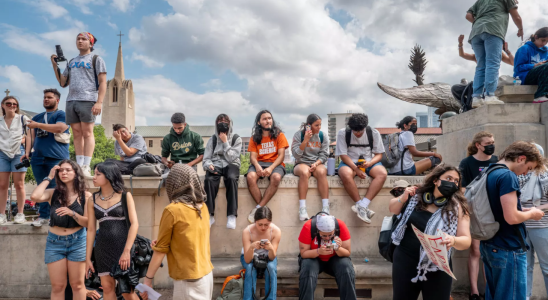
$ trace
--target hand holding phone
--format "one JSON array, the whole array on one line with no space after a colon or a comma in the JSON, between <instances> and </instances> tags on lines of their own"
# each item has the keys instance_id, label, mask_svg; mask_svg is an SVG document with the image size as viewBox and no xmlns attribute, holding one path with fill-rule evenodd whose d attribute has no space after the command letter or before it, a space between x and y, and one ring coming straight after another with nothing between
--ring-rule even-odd
<instances>
[{"instance_id":1,"label":"hand holding phone","mask_svg":"<svg viewBox=\"0 0 548 300\"><path fill-rule=\"evenodd\" d=\"M268 239L261 239L260 243L262 246L266 244L267 241L268 243Z\"/></svg>"}]
</instances>

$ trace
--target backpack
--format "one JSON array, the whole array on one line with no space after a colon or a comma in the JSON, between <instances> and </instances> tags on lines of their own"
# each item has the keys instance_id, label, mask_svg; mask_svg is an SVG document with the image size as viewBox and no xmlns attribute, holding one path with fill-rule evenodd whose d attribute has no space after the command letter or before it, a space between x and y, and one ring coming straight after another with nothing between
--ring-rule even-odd
<instances>
[{"instance_id":1,"label":"backpack","mask_svg":"<svg viewBox=\"0 0 548 300\"><path fill-rule=\"evenodd\" d=\"M320 141L323 145L323 132L321 131L319 133ZM305 132L301 131L301 142L305 140L304 139Z\"/></svg>"},{"instance_id":2,"label":"backpack","mask_svg":"<svg viewBox=\"0 0 548 300\"><path fill-rule=\"evenodd\" d=\"M393 262L393 254L395 250L396 246L392 242L392 234L399 224L401 220L401 218L398 219L397 215L394 215L390 217L384 217L379 237L378 244L380 254L384 258L389 262ZM405 211L409 202L410 201L406 201L401 209L401 214Z\"/></svg>"},{"instance_id":3,"label":"backpack","mask_svg":"<svg viewBox=\"0 0 548 300\"><path fill-rule=\"evenodd\" d=\"M158 163L163 164L160 156L151 154L147 152L140 157L147 161L147 163L151 163L153 164Z\"/></svg>"},{"instance_id":4,"label":"backpack","mask_svg":"<svg viewBox=\"0 0 548 300\"><path fill-rule=\"evenodd\" d=\"M99 88L99 86L98 77L96 71L97 68L96 67L97 59L98 55L94 55L92 59L92 64L96 88L97 92ZM68 86L70 77L70 65L74 58L70 60L67 65L68 69L68 73L66 81L64 86L61 85L63 88L67 86ZM58 68L59 78L61 78L60 70Z\"/></svg>"},{"instance_id":5,"label":"backpack","mask_svg":"<svg viewBox=\"0 0 548 300\"><path fill-rule=\"evenodd\" d=\"M371 127L367 126L366 129L366 133L368 141L368 145L360 144L351 144L351 137L352 131L348 128L346 129L345 136L345 140L347 147L347 148L354 147L369 147L372 153L373 141L373 136Z\"/></svg>"},{"instance_id":6,"label":"backpack","mask_svg":"<svg viewBox=\"0 0 548 300\"><path fill-rule=\"evenodd\" d=\"M165 165L164 165L160 163L144 163L135 167L133 171L133 176L140 177L150 176L155 177L160 177L163 173L165 169Z\"/></svg>"},{"instance_id":7,"label":"backpack","mask_svg":"<svg viewBox=\"0 0 548 300\"><path fill-rule=\"evenodd\" d=\"M311 231L310 229L311 239L311 240L313 244L315 238L317 238L318 243L319 242L321 238L318 233L317 227L316 223L317 221L316 217L320 214L323 214L330 215L330 214L323 212L319 212L311 218ZM337 218L335 218L335 236L340 236L340 228L339 223ZM298 256L298 267L299 265L298 273L301 270L302 258L300 254Z\"/></svg>"},{"instance_id":8,"label":"backpack","mask_svg":"<svg viewBox=\"0 0 548 300\"><path fill-rule=\"evenodd\" d=\"M216 148L217 144L217 136L216 134L211 137L211 138L213 146L213 152ZM234 133L232 140L231 146L233 146L236 142L236 141L239 137L239 135L235 134Z\"/></svg>"},{"instance_id":9,"label":"backpack","mask_svg":"<svg viewBox=\"0 0 548 300\"><path fill-rule=\"evenodd\" d=\"M236 275L228 276L224 281L220 296L215 299L217 300L239 300L243 299L244 281L245 273L245 269L243 269Z\"/></svg>"},{"instance_id":10,"label":"backpack","mask_svg":"<svg viewBox=\"0 0 548 300\"><path fill-rule=\"evenodd\" d=\"M401 161L401 172L403 172L403 158L406 151L408 151L408 148L404 148L404 150L400 152L399 145L399 140L401 132L390 134L383 138L383 145L386 152L383 154L381 162L384 167L388 169L394 167L397 163Z\"/></svg>"},{"instance_id":11,"label":"backpack","mask_svg":"<svg viewBox=\"0 0 548 300\"><path fill-rule=\"evenodd\" d=\"M461 106L460 114L461 113L468 111L472 109L472 103L473 85L473 81L466 85L464 84L457 84L452 86L451 89L452 94L455 99L460 102Z\"/></svg>"}]
</instances>

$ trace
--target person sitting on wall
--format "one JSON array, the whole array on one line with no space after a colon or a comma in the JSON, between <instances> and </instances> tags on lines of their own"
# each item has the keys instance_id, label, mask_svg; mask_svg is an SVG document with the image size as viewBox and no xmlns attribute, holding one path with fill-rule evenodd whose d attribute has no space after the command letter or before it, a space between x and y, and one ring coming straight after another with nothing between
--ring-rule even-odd
<instances>
[{"instance_id":1,"label":"person sitting on wall","mask_svg":"<svg viewBox=\"0 0 548 300\"><path fill-rule=\"evenodd\" d=\"M518 77L522 80L522 85L538 85L538 88L534 96L534 103L539 103L548 101L548 64L546 63L548 60L548 47L546 46L548 43L548 26L540 29L521 47L520 47L516 53L516 63L514 67L514 77Z\"/></svg>"},{"instance_id":2,"label":"person sitting on wall","mask_svg":"<svg viewBox=\"0 0 548 300\"><path fill-rule=\"evenodd\" d=\"M387 172L381 163L382 155L385 151L380 133L375 129L371 129L368 125L368 116L362 113L355 113L348 119L348 128L344 128L339 131L337 135L336 155L342 159L339 165L338 174L342 181L345 189L349 196L356 203L351 208L361 220L367 223L371 223L371 218L376 213L368 208L373 198L380 192L387 177ZM373 177L364 199L360 197L354 178L357 176L364 180L368 176Z\"/></svg>"},{"instance_id":3,"label":"person sitting on wall","mask_svg":"<svg viewBox=\"0 0 548 300\"><path fill-rule=\"evenodd\" d=\"M338 288L340 292L340 299L350 300L356 299L355 284L355 270L350 258L351 252L351 238L350 233L345 223L341 220L322 212L305 223L300 233L299 238L300 255L299 264L300 269L299 280L299 300L313 300L319 274L323 272L335 277Z\"/></svg>"},{"instance_id":4,"label":"person sitting on wall","mask_svg":"<svg viewBox=\"0 0 548 300\"><path fill-rule=\"evenodd\" d=\"M411 116L406 116L401 121L396 123L397 128L401 129L402 131L399 137L399 141L398 145L400 152L406 151L402 156L403 164L399 161L396 165L389 170L389 175L418 175L439 165L442 160L441 154L434 152L426 152L418 151L415 145L414 136L418 129L417 126L417 119ZM417 162L414 162L413 157L428 157ZM403 165L403 173L401 169Z\"/></svg>"},{"instance_id":5,"label":"person sitting on wall","mask_svg":"<svg viewBox=\"0 0 548 300\"><path fill-rule=\"evenodd\" d=\"M115 153L120 156L120 160L112 159L105 160L117 165L123 175L132 175L135 167L139 165L148 162L141 156L147 152L147 149L145 141L143 137L134 133L130 133L126 126L119 124L113 124L113 136L115 140Z\"/></svg>"},{"instance_id":6,"label":"person sitting on wall","mask_svg":"<svg viewBox=\"0 0 548 300\"><path fill-rule=\"evenodd\" d=\"M171 118L172 128L169 133L163 139L161 144L162 152L161 150L162 161L170 170L175 163L180 163L188 165L197 171L197 164L201 162L205 152L203 140L201 136L198 133L191 131L186 121L186 116L182 113L174 113Z\"/></svg>"}]
</instances>

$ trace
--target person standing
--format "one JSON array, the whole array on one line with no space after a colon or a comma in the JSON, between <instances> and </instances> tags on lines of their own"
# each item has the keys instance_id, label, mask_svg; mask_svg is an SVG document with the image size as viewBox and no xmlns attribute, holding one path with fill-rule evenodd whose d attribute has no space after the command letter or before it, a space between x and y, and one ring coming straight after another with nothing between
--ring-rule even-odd
<instances>
[{"instance_id":1,"label":"person standing","mask_svg":"<svg viewBox=\"0 0 548 300\"><path fill-rule=\"evenodd\" d=\"M103 100L105 95L107 86L106 71L106 66L104 61L100 56L92 54L94 45L97 41L96 37L88 32L82 32L77 35L76 42L77 49L79 50L79 55L68 62L63 74L61 74L56 61L57 57L55 54L50 57L55 75L61 87L69 86L69 93L66 100L66 122L71 125L77 164L81 166L85 176L91 176L91 171L90 166L95 146L95 141L93 129L96 117L101 113Z\"/></svg>"},{"instance_id":2,"label":"person standing","mask_svg":"<svg viewBox=\"0 0 548 300\"><path fill-rule=\"evenodd\" d=\"M46 111L35 116L32 119L27 125L30 130L31 143L34 151L30 162L36 183L40 185L53 167L59 164L62 160L69 159L69 152L70 134L69 127L66 123L66 116L64 111L58 109L61 93L56 89L45 89L44 94L43 105ZM38 204L39 206L38 212L39 216L31 225L35 227L40 227L49 222L50 214L50 202L43 202ZM56 180L50 180L46 188L51 189L55 188L56 184Z\"/></svg>"},{"instance_id":3,"label":"person standing","mask_svg":"<svg viewBox=\"0 0 548 300\"><path fill-rule=\"evenodd\" d=\"M534 207L527 209L523 209L519 200L521 192L517 175L524 175L533 170L540 172L545 170L545 160L533 144L522 141L512 143L500 156L498 163L490 166L502 166L503 168L492 171L487 178L486 187L489 201L495 220L500 226L498 231L491 239L480 242L480 248L481 258L484 264L487 285L485 297L486 300L525 300L527 285L527 260L526 256L527 248L526 240L527 236L524 222L528 220L541 220L545 213Z\"/></svg>"},{"instance_id":4,"label":"person standing","mask_svg":"<svg viewBox=\"0 0 548 300\"><path fill-rule=\"evenodd\" d=\"M486 104L504 104L504 102L498 99L495 95L495 91L497 87L500 64L502 57L503 45L507 31L510 14L518 30L517 36L523 38L523 31L522 20L518 12L517 0L478 0L474 4L468 11L466 15L466 19L473 24L471 32L468 40L471 44L474 51L477 63L473 85L473 98L472 107L476 108Z\"/></svg>"},{"instance_id":5,"label":"person standing","mask_svg":"<svg viewBox=\"0 0 548 300\"><path fill-rule=\"evenodd\" d=\"M548 43L548 27L543 27L530 37L530 39L523 46L519 48L516 54L516 64L514 68L514 77L519 76L522 82L522 85L537 85L538 87L534 97L534 103L540 103L548 101L548 63L548 47L546 46Z\"/></svg>"},{"instance_id":6,"label":"person standing","mask_svg":"<svg viewBox=\"0 0 548 300\"><path fill-rule=\"evenodd\" d=\"M170 203L163 211L158 232L158 239L152 243L154 252L144 280L145 285L152 287L152 281L166 254L169 275L173 280L173 300L211 300L213 292L213 266L211 260L209 212L207 207L204 203L206 199L206 194L198 175L189 165L175 164L166 179L166 190ZM147 299L148 295L142 294L143 299Z\"/></svg>"},{"instance_id":7,"label":"person standing","mask_svg":"<svg viewBox=\"0 0 548 300\"><path fill-rule=\"evenodd\" d=\"M145 141L143 137L137 134L129 132L126 126L122 124L113 124L113 137L115 140L114 149L115 147L115 153L120 156L120 160L114 159L108 159L104 161L112 162L117 165L123 175L132 175L134 168L141 164L148 162L141 156L148 152Z\"/></svg>"},{"instance_id":8,"label":"person standing","mask_svg":"<svg viewBox=\"0 0 548 300\"><path fill-rule=\"evenodd\" d=\"M296 132L293 138L291 150L296 160L296 164L294 170L294 174L299 177L298 191L299 195L299 219L306 222L309 218L306 208L306 197L308 190L308 184L310 176L316 177L319 192L322 199L322 211L329 214L329 190L327 178L327 169L325 165L328 157L329 145L329 138L321 132L322 119L316 114L310 114L307 118L306 123L303 123L299 131Z\"/></svg>"},{"instance_id":9,"label":"person standing","mask_svg":"<svg viewBox=\"0 0 548 300\"><path fill-rule=\"evenodd\" d=\"M286 173L284 161L285 153L285 149L289 147L286 137L275 121L270 111L266 110L262 110L257 114L252 131L252 137L249 143L248 150L250 153L250 165L246 177L249 191L257 205L249 214L248 220L251 224L255 223L254 217L257 209L266 205L272 198L275 194L282 179ZM257 184L258 180L265 177L269 178L270 183L263 196Z\"/></svg>"},{"instance_id":10,"label":"person standing","mask_svg":"<svg viewBox=\"0 0 548 300\"><path fill-rule=\"evenodd\" d=\"M477 60L475 54L472 54L464 52L463 45L464 35L460 35L458 39L458 48L459 56L464 59L471 61L473 61L477 63ZM508 48L508 43L504 41L502 56L501 61L509 65L514 66L514 56L510 50Z\"/></svg>"},{"instance_id":11,"label":"person standing","mask_svg":"<svg viewBox=\"0 0 548 300\"><path fill-rule=\"evenodd\" d=\"M472 141L468 146L468 157L462 160L459 166L460 171L462 175L461 185L463 193L466 188L481 172L492 164L498 162L498 157L494 155L495 149L495 142L493 134L485 131L481 131L475 135ZM480 262L480 241L478 240L472 239L472 244L469 251L468 268L468 272L470 283L470 300L480 300L478 285L478 277Z\"/></svg>"},{"instance_id":12,"label":"person standing","mask_svg":"<svg viewBox=\"0 0 548 300\"><path fill-rule=\"evenodd\" d=\"M198 133L191 131L186 121L186 116L182 113L174 113L171 118L172 128L169 133L163 139L161 144L162 152L161 150L162 161L168 168L172 168L173 164L180 163L191 166L197 172L197 164L202 161L205 151L202 138Z\"/></svg>"},{"instance_id":13,"label":"person standing","mask_svg":"<svg viewBox=\"0 0 548 300\"><path fill-rule=\"evenodd\" d=\"M17 196L17 206L18 212L14 219L14 224L20 224L25 223L24 207L25 197L25 184L24 180L27 169L25 166L16 170L15 166L30 156L31 144L31 140L28 136L28 129L26 126L29 120L25 115L20 114L19 104L17 99L13 96L7 96L1 101L2 115L0 118L0 213L0 224L7 223L7 218L4 212L8 199L8 192L10 180L10 176L12 176ZM25 138L25 145L22 144L22 138Z\"/></svg>"},{"instance_id":14,"label":"person standing","mask_svg":"<svg viewBox=\"0 0 548 300\"><path fill-rule=\"evenodd\" d=\"M232 229L236 229L236 222L238 206L238 184L240 173L240 154L242 146L242 140L237 134L233 133L233 123L227 114L221 114L216 118L215 125L215 133L214 137L210 138L206 146L204 154L203 167L206 172L204 183L204 187L206 191L207 197L206 203L210 214L210 224L214 224L215 202L219 188L222 176L226 190L227 208L227 228Z\"/></svg>"}]
</instances>

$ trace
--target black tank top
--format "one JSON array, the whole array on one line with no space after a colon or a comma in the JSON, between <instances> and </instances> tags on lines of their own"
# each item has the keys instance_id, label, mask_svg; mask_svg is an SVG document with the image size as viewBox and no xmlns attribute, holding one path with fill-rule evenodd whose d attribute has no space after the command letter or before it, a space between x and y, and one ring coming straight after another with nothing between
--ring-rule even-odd
<instances>
[{"instance_id":1,"label":"black tank top","mask_svg":"<svg viewBox=\"0 0 548 300\"><path fill-rule=\"evenodd\" d=\"M399 248L406 253L411 257L416 258L417 262L420 258L420 250L421 244L419 240L413 230L411 224L412 224L418 229L422 232L424 232L426 228L427 224L433 213L415 208L415 209L408 218L407 227L405 231L403 239L400 243Z\"/></svg>"},{"instance_id":2,"label":"black tank top","mask_svg":"<svg viewBox=\"0 0 548 300\"><path fill-rule=\"evenodd\" d=\"M68 215L62 216L57 215L55 211L62 206L59 200L59 194L57 190L55 190L52 196L51 200L50 221L49 226L55 226L65 228L72 228L81 227L73 218L73 217ZM73 211L82 216L84 213L85 198L81 199L79 196L68 208ZM82 204L79 203L82 202Z\"/></svg>"}]
</instances>

